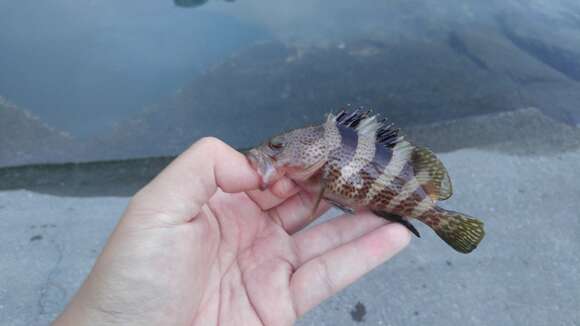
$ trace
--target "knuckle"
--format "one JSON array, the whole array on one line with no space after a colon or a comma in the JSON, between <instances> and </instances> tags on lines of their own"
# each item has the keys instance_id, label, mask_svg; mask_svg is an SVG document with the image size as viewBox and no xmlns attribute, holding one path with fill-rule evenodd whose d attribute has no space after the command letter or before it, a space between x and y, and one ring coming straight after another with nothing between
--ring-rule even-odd
<instances>
[{"instance_id":1,"label":"knuckle","mask_svg":"<svg viewBox=\"0 0 580 326\"><path fill-rule=\"evenodd\" d=\"M191 153L196 153L199 155L213 155L217 152L223 152L227 145L222 141L215 137L207 136L200 139L193 144L186 152Z\"/></svg>"},{"instance_id":2,"label":"knuckle","mask_svg":"<svg viewBox=\"0 0 580 326\"><path fill-rule=\"evenodd\" d=\"M221 147L225 145L224 142L217 138L215 137L207 136L198 140L194 145L194 146L206 149L214 149L217 147Z\"/></svg>"}]
</instances>

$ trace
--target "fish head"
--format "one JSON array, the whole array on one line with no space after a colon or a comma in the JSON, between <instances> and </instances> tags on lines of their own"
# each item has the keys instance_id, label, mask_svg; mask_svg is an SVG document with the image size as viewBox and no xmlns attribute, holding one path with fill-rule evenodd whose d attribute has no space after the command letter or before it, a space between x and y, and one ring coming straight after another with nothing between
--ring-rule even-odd
<instances>
[{"instance_id":1,"label":"fish head","mask_svg":"<svg viewBox=\"0 0 580 326\"><path fill-rule=\"evenodd\" d=\"M311 127L296 129L274 137L261 145L250 150L247 154L248 159L261 178L261 188L265 189L284 176L286 176L296 181L304 181L318 171L325 161L326 157L326 147L324 141L322 125Z\"/></svg>"}]
</instances>

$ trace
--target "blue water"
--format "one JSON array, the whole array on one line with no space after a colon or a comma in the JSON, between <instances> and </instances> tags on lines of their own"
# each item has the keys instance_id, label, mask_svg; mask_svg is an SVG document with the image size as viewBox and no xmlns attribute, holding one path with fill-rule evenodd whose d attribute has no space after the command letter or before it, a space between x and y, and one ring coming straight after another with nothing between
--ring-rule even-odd
<instances>
[{"instance_id":1,"label":"blue water","mask_svg":"<svg viewBox=\"0 0 580 326\"><path fill-rule=\"evenodd\" d=\"M282 130L320 121L326 113L349 105L373 108L403 128L535 106L556 122L574 126L580 122L580 43L576 41L580 31L580 5L573 1L559 0L544 6L516 1L467 2L460 6L421 1L416 2L371 0L356 4L345 0L332 2L300 0L273 4L267 1L203 1L191 8L177 7L173 1L38 1L24 0L16 2L0 1L0 95L15 105L20 114L0 112L0 136L0 166L4 162L41 163L50 161L91 160L164 155L174 155L196 139L206 135L218 136L236 146L248 146Z\"/></svg>"}]
</instances>

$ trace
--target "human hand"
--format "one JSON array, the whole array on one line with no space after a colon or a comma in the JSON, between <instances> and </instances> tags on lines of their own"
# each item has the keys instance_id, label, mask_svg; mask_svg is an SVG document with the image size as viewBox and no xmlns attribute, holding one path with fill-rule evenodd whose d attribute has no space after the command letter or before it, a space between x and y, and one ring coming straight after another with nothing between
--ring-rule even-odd
<instances>
[{"instance_id":1,"label":"human hand","mask_svg":"<svg viewBox=\"0 0 580 326\"><path fill-rule=\"evenodd\" d=\"M390 258L406 246L410 238L406 229L398 224L392 224L371 214L338 217L308 229L303 229L311 220L311 210L314 203L314 197L302 191L289 179L281 179L264 192L259 190L259 178L244 156L217 139L207 138L199 141L175 160L162 173L135 195L84 284L55 323L60 325L290 325L309 310ZM322 204L315 216L321 215L328 206Z\"/></svg>"}]
</instances>

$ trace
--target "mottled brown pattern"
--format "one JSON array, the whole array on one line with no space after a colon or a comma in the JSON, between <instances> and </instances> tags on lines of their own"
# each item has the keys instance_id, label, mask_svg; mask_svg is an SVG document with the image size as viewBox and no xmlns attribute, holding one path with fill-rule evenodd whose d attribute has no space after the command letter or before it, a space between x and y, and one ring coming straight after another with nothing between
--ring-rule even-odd
<instances>
[{"instance_id":1,"label":"mottled brown pattern","mask_svg":"<svg viewBox=\"0 0 580 326\"><path fill-rule=\"evenodd\" d=\"M439 225L441 221L441 218L439 217L440 213L435 209L433 208L424 213L422 216L416 218L422 221L424 223L433 228L439 228Z\"/></svg>"},{"instance_id":2,"label":"mottled brown pattern","mask_svg":"<svg viewBox=\"0 0 580 326\"><path fill-rule=\"evenodd\" d=\"M276 173L289 166L295 171L296 167L305 166L305 172L300 180L300 173L296 173L294 179L307 189L319 189L316 185L324 186L323 196L337 206L348 211L364 208L370 209L383 218L399 217L391 220L400 222L417 235L419 234L406 219L416 218L428 225L444 240L458 251L466 253L474 249L484 236L483 223L460 213L445 210L436 206L435 201L445 199L452 195L451 183L445 167L435 154L426 148L416 147L403 139L396 128L366 111L356 110L352 112L342 112L335 116L330 115L323 125L294 130L275 137L268 143L251 151L251 158L265 181L275 180ZM321 170L311 171L309 167L323 166Z\"/></svg>"},{"instance_id":3,"label":"mottled brown pattern","mask_svg":"<svg viewBox=\"0 0 580 326\"><path fill-rule=\"evenodd\" d=\"M330 151L328 155L328 163L332 165L341 169L349 163L352 159L355 153L354 149L349 147L342 146Z\"/></svg>"},{"instance_id":4,"label":"mottled brown pattern","mask_svg":"<svg viewBox=\"0 0 580 326\"><path fill-rule=\"evenodd\" d=\"M393 198L398 194L392 189L390 188L384 188L380 193L375 196L371 205L374 209L381 210L385 210L385 209Z\"/></svg>"},{"instance_id":5,"label":"mottled brown pattern","mask_svg":"<svg viewBox=\"0 0 580 326\"><path fill-rule=\"evenodd\" d=\"M296 156L299 156L301 161L308 162L318 162L326 157L326 143L322 136L324 132L323 128L320 126L315 126L313 127L306 128L306 132L300 133L302 134L296 136L299 142L305 145L308 150L295 153Z\"/></svg>"},{"instance_id":6,"label":"mottled brown pattern","mask_svg":"<svg viewBox=\"0 0 580 326\"><path fill-rule=\"evenodd\" d=\"M337 165L337 164L329 163L325 165L325 169L324 178L327 187L334 187L337 183L336 181L341 178L340 166Z\"/></svg>"},{"instance_id":7,"label":"mottled brown pattern","mask_svg":"<svg viewBox=\"0 0 580 326\"><path fill-rule=\"evenodd\" d=\"M355 152L358 138L356 134L353 130L348 130L344 128L338 128L341 138L341 146L329 152L327 165L325 167L327 171L325 174L328 178L325 178L327 190L340 198L348 199L350 202L354 196L355 189L353 189L354 180L345 180L341 170L353 159ZM354 177L360 177L357 173Z\"/></svg>"},{"instance_id":8,"label":"mottled brown pattern","mask_svg":"<svg viewBox=\"0 0 580 326\"><path fill-rule=\"evenodd\" d=\"M379 209L383 210L387 208L392 199L398 195L406 182L411 178L409 170L410 168L407 164L403 169L400 174L396 177L388 184L382 185L382 190L373 196L370 200L371 205L376 205L378 210Z\"/></svg>"},{"instance_id":9,"label":"mottled brown pattern","mask_svg":"<svg viewBox=\"0 0 580 326\"><path fill-rule=\"evenodd\" d=\"M361 201L365 199L370 188L376 179L376 177L372 175L365 170L363 169L360 173L360 178L361 176L363 182L363 186L358 189L357 190L355 198L358 202L363 202Z\"/></svg>"},{"instance_id":10,"label":"mottled brown pattern","mask_svg":"<svg viewBox=\"0 0 580 326\"><path fill-rule=\"evenodd\" d=\"M420 188L412 194L406 199L401 202L392 212L398 215L416 218L416 216L412 216L412 213L416 207L426 196L425 192Z\"/></svg>"},{"instance_id":11,"label":"mottled brown pattern","mask_svg":"<svg viewBox=\"0 0 580 326\"><path fill-rule=\"evenodd\" d=\"M362 181L362 186L354 186L353 182L348 182L343 183L340 187L342 193L346 195L349 199L357 202L361 202L364 199L374 180L367 172L361 171L356 178L360 178Z\"/></svg>"},{"instance_id":12,"label":"mottled brown pattern","mask_svg":"<svg viewBox=\"0 0 580 326\"><path fill-rule=\"evenodd\" d=\"M353 159L350 147L341 147L329 155L330 160L325 168L328 172L326 173L327 177L325 179L327 183L326 190L339 199L343 199L346 204L359 204L364 200L367 193L379 174L376 168L372 168L368 162L362 170L348 178L341 173L341 169L348 163L349 158Z\"/></svg>"},{"instance_id":13,"label":"mottled brown pattern","mask_svg":"<svg viewBox=\"0 0 580 326\"><path fill-rule=\"evenodd\" d=\"M326 188L332 198L345 207L355 207L367 204L368 208L389 213L408 218L417 218L435 230L439 236L457 250L461 252L469 252L475 248L483 235L483 230L477 223L458 215L448 214L446 210L439 209L431 199L425 200L430 194L438 193L442 189L450 190L450 182L448 188L442 187L448 177L444 168L433 153L425 149L419 151L414 156L414 161L410 157L404 164L398 175L391 178L384 178L390 182L377 185L387 165L392 161L392 150L383 147L376 150L373 159L355 153L369 152L357 147L369 145L360 143L360 137L351 130L339 126L338 130L341 138L341 146L329 152L327 168ZM369 191L373 187L379 187L380 191ZM416 161L421 166L413 166Z\"/></svg>"},{"instance_id":14,"label":"mottled brown pattern","mask_svg":"<svg viewBox=\"0 0 580 326\"><path fill-rule=\"evenodd\" d=\"M369 172L376 180L369 190L366 197L362 202L366 205L372 205L375 199L384 188L388 188L392 189L396 192L399 192L408 174L404 169L408 169L409 147L405 141L404 144L400 143L393 147L393 149L383 147L377 150L375 158L366 167Z\"/></svg>"}]
</instances>

